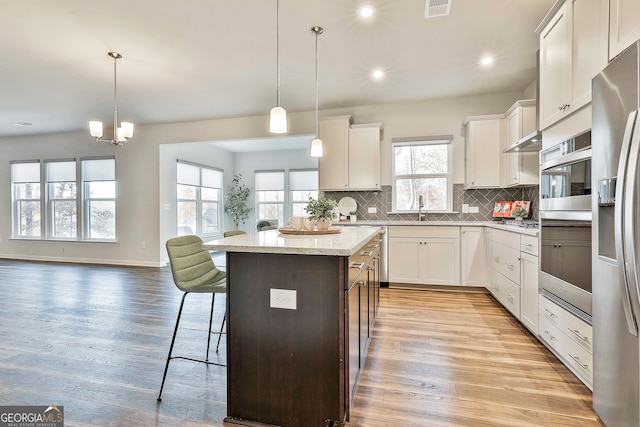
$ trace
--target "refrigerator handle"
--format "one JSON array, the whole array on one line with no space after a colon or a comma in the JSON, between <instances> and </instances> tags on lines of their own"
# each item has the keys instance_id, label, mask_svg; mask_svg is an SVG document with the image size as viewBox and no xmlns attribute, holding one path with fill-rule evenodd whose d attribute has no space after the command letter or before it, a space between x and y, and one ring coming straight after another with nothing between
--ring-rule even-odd
<instances>
[{"instance_id":1,"label":"refrigerator handle","mask_svg":"<svg viewBox=\"0 0 640 427\"><path fill-rule=\"evenodd\" d=\"M634 133L638 111L634 110L629 114L624 134L618 166L614 208L615 222L615 229L614 233L616 257L620 279L621 292L623 303L624 312L629 332L638 337L638 330L630 299L630 292L626 266L627 266L627 261L624 242L625 228L626 184L626 174L632 138Z\"/></svg>"},{"instance_id":2,"label":"refrigerator handle","mask_svg":"<svg viewBox=\"0 0 640 427\"><path fill-rule=\"evenodd\" d=\"M624 229L624 246L626 275L628 280L629 291L629 295L631 299L631 305L636 315L640 315L640 290L638 286L637 246L637 232L636 221L638 213L637 206L637 171L640 161L640 121L636 120L636 123L631 142L627 164L627 168L625 180Z\"/></svg>"}]
</instances>

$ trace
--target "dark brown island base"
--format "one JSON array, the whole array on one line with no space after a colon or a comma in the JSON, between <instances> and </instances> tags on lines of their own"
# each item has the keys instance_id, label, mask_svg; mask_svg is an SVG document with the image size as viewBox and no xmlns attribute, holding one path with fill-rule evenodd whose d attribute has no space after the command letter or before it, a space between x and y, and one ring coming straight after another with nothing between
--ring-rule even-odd
<instances>
[{"instance_id":1,"label":"dark brown island base","mask_svg":"<svg viewBox=\"0 0 640 427\"><path fill-rule=\"evenodd\" d=\"M365 358L379 299L379 269L380 227L342 227L340 233L324 235L285 235L273 230L236 236L205 243L205 249L227 251L227 361L227 416L224 425L302 427L331 427L343 425L348 418Z\"/></svg>"}]
</instances>

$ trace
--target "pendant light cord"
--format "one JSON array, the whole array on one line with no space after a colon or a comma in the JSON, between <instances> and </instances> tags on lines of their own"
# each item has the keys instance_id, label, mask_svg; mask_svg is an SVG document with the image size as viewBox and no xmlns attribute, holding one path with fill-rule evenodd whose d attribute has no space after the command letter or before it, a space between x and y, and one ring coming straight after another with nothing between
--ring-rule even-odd
<instances>
[{"instance_id":1,"label":"pendant light cord","mask_svg":"<svg viewBox=\"0 0 640 427\"><path fill-rule=\"evenodd\" d=\"M277 37L277 46L276 50L277 54L277 102L276 104L279 108L280 104L280 61L279 57L280 47L280 25L279 4L279 0L277 0Z\"/></svg>"},{"instance_id":2,"label":"pendant light cord","mask_svg":"<svg viewBox=\"0 0 640 427\"><path fill-rule=\"evenodd\" d=\"M316 30L315 35L315 81L316 85L315 116L315 130L316 138L318 138L318 100L319 87L318 82L318 33Z\"/></svg>"}]
</instances>

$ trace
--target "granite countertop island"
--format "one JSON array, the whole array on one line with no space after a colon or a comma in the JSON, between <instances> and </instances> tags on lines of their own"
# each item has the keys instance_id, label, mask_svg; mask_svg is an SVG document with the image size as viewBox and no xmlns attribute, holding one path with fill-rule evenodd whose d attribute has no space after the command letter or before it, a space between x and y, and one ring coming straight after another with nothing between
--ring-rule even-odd
<instances>
[{"instance_id":1,"label":"granite countertop island","mask_svg":"<svg viewBox=\"0 0 640 427\"><path fill-rule=\"evenodd\" d=\"M370 239L380 232L380 228L371 226L354 224L359 226L338 227L341 232L333 234L299 235L282 234L277 230L273 230L237 235L207 242L203 245L204 249L231 252L274 254L309 255L344 256L351 256L364 246Z\"/></svg>"},{"instance_id":2,"label":"granite countertop island","mask_svg":"<svg viewBox=\"0 0 640 427\"><path fill-rule=\"evenodd\" d=\"M380 227L369 226L339 227L340 232L335 234L292 235L273 230L237 235L204 243L204 249L226 251L227 293L227 415L224 424L248 427L323 427L329 425L342 425L349 417L359 378L360 364L364 360L379 298L379 271Z\"/></svg>"}]
</instances>

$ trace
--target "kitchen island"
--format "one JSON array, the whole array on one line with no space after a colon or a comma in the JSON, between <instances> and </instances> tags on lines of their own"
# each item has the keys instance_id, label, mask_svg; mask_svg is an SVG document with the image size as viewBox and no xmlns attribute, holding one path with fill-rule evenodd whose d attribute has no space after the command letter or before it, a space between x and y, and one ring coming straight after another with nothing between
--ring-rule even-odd
<instances>
[{"instance_id":1,"label":"kitchen island","mask_svg":"<svg viewBox=\"0 0 640 427\"><path fill-rule=\"evenodd\" d=\"M227 418L223 421L230 425L255 426L311 427L340 426L348 417L358 383L360 370L364 364L378 299L379 227L341 227L339 233L322 235L285 235L275 230L239 235L205 243L207 249L225 251L227 259Z\"/></svg>"}]
</instances>

